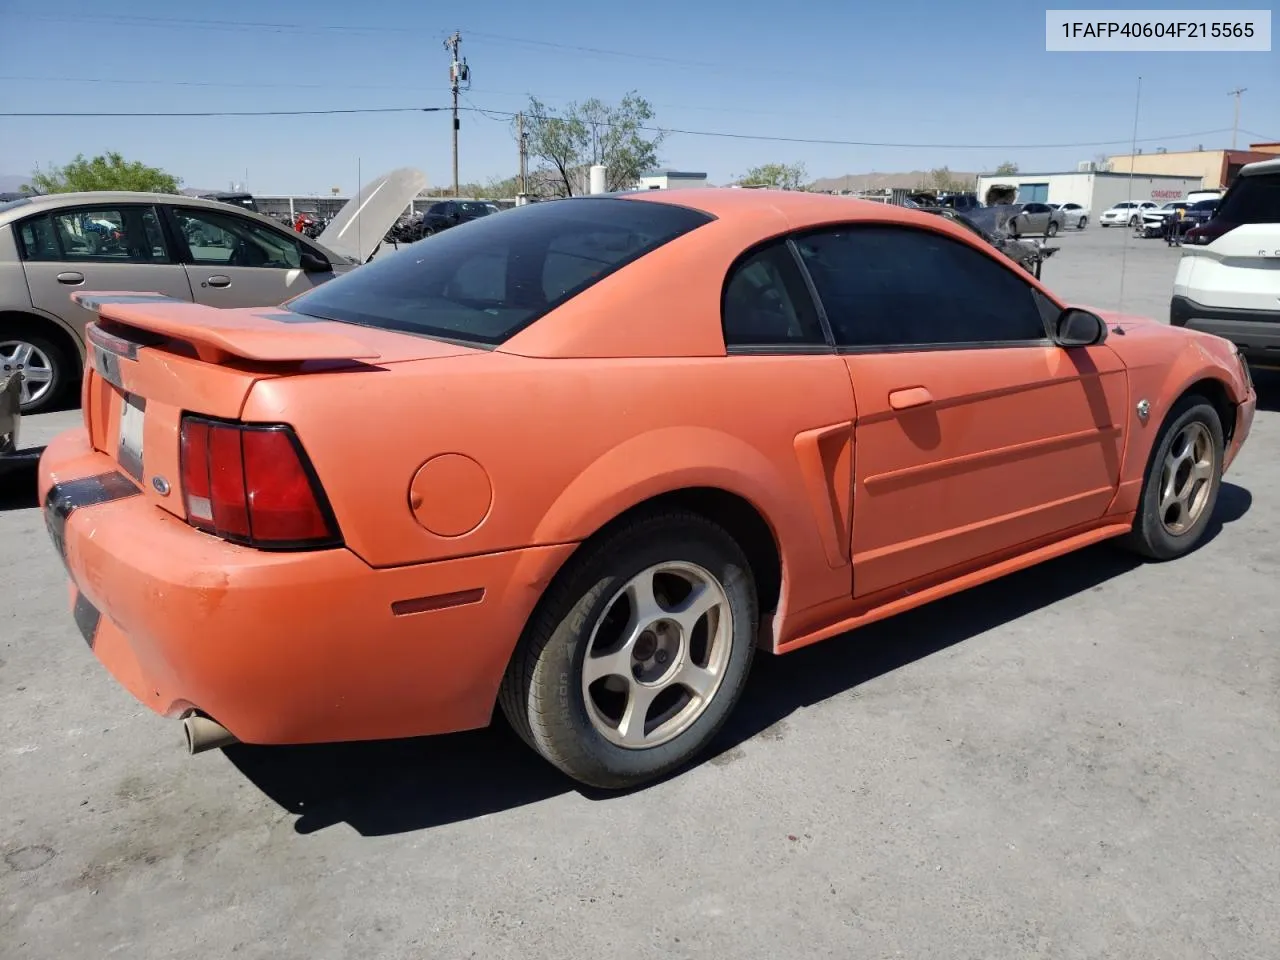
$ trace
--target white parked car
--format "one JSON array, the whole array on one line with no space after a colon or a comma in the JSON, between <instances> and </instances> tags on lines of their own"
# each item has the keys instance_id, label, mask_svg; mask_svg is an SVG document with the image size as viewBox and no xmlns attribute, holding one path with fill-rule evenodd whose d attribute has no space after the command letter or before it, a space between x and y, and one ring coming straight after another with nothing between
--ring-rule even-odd
<instances>
[{"instance_id":1,"label":"white parked car","mask_svg":"<svg viewBox=\"0 0 1280 960\"><path fill-rule=\"evenodd\" d=\"M1101 227L1118 226L1126 226L1136 227L1141 221L1144 211L1157 209L1158 205L1151 201L1136 202L1125 201L1116 204L1104 212L1099 219Z\"/></svg>"},{"instance_id":2,"label":"white parked car","mask_svg":"<svg viewBox=\"0 0 1280 960\"><path fill-rule=\"evenodd\" d=\"M1078 203L1071 202L1062 204L1051 203L1047 205L1062 213L1065 227L1083 230L1087 225L1090 212L1088 208Z\"/></svg>"},{"instance_id":3,"label":"white parked car","mask_svg":"<svg viewBox=\"0 0 1280 960\"><path fill-rule=\"evenodd\" d=\"M1213 219L1185 233L1170 309L1170 324L1212 333L1232 341L1252 364L1280 365L1280 158L1246 165L1221 200Z\"/></svg>"}]
</instances>

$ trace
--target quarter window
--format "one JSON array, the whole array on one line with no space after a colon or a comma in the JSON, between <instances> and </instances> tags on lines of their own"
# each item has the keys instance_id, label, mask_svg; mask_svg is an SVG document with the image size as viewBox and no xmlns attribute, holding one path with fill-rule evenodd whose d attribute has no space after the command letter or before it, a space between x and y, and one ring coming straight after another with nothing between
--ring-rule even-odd
<instances>
[{"instance_id":1,"label":"quarter window","mask_svg":"<svg viewBox=\"0 0 1280 960\"><path fill-rule=\"evenodd\" d=\"M173 212L179 228L186 240L193 263L214 266L296 269L301 267L301 248L297 241L271 228L232 214L178 207Z\"/></svg>"},{"instance_id":2,"label":"quarter window","mask_svg":"<svg viewBox=\"0 0 1280 960\"><path fill-rule=\"evenodd\" d=\"M722 320L726 346L784 346L825 344L825 339L817 312L795 259L785 241L775 241L749 254L734 265L725 284L722 305Z\"/></svg>"},{"instance_id":3,"label":"quarter window","mask_svg":"<svg viewBox=\"0 0 1280 960\"><path fill-rule=\"evenodd\" d=\"M957 345L998 345L1045 340L1045 327L1030 286L1011 269L971 247L933 231L896 227L869 226L830 229L805 235L796 242L839 346L857 348Z\"/></svg>"}]
</instances>

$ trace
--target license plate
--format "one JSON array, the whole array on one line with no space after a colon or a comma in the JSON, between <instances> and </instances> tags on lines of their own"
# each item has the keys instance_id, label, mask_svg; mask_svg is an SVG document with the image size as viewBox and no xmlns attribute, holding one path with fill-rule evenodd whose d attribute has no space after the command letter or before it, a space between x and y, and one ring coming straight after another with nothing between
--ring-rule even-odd
<instances>
[{"instance_id":1,"label":"license plate","mask_svg":"<svg viewBox=\"0 0 1280 960\"><path fill-rule=\"evenodd\" d=\"M140 482L143 478L143 460L145 401L141 398L126 395L122 397L119 433L118 460L122 468Z\"/></svg>"},{"instance_id":2,"label":"license plate","mask_svg":"<svg viewBox=\"0 0 1280 960\"><path fill-rule=\"evenodd\" d=\"M92 359L95 372L103 379L118 389L124 390L120 369L120 358L115 354L105 350L95 344L91 344Z\"/></svg>"}]
</instances>

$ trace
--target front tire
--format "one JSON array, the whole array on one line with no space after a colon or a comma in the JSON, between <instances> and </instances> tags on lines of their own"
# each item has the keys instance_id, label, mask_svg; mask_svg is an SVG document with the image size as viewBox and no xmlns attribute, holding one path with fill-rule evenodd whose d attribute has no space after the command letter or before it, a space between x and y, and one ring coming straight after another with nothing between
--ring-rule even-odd
<instances>
[{"instance_id":1,"label":"front tire","mask_svg":"<svg viewBox=\"0 0 1280 960\"><path fill-rule=\"evenodd\" d=\"M1165 561L1185 555L1200 543L1210 521L1220 489L1224 448L1224 437L1221 419L1215 407L1205 397L1190 395L1178 401L1168 415L1153 449L1145 478L1133 529L1123 542L1126 547L1150 560Z\"/></svg>"},{"instance_id":2,"label":"front tire","mask_svg":"<svg viewBox=\"0 0 1280 960\"><path fill-rule=\"evenodd\" d=\"M1079 230L1083 230L1087 227L1088 218L1082 216L1078 222L1077 229Z\"/></svg>"},{"instance_id":3,"label":"front tire","mask_svg":"<svg viewBox=\"0 0 1280 960\"><path fill-rule=\"evenodd\" d=\"M1049 238L1056 236L1059 231L1058 223L1050 221L1046 228L1045 235Z\"/></svg>"},{"instance_id":4,"label":"front tire","mask_svg":"<svg viewBox=\"0 0 1280 960\"><path fill-rule=\"evenodd\" d=\"M742 693L753 657L758 619L755 585L743 550L724 529L698 514L675 511L642 516L583 549L557 578L530 621L504 676L499 697L502 710L517 733L548 761L581 783L605 789L625 789L653 781L687 764L703 750L718 731Z\"/></svg>"}]
</instances>

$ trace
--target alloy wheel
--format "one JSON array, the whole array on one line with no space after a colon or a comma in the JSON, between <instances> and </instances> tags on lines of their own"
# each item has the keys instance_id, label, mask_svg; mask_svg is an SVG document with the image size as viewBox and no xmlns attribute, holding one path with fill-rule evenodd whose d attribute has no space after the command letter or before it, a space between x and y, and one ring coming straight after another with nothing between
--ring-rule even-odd
<instances>
[{"instance_id":1,"label":"alloy wheel","mask_svg":"<svg viewBox=\"0 0 1280 960\"><path fill-rule=\"evenodd\" d=\"M1161 522L1167 532L1175 536L1182 535L1195 526L1203 513L1211 492L1216 464L1215 448L1211 434L1205 424L1196 419L1185 425L1174 438L1162 465L1160 479L1159 513Z\"/></svg>"},{"instance_id":2,"label":"alloy wheel","mask_svg":"<svg viewBox=\"0 0 1280 960\"><path fill-rule=\"evenodd\" d=\"M733 643L733 616L724 588L710 572L694 563L672 561L650 567L633 576L610 600L593 629L582 664L581 683L587 714L594 729L609 742L628 749L645 749L665 744L687 730L705 711L721 685Z\"/></svg>"},{"instance_id":3,"label":"alloy wheel","mask_svg":"<svg viewBox=\"0 0 1280 960\"><path fill-rule=\"evenodd\" d=\"M0 341L0 374L7 378L16 373L22 373L22 381L20 385L20 405L27 406L41 400L52 387L54 379L54 367L50 357L42 350L29 342L18 340Z\"/></svg>"}]
</instances>

